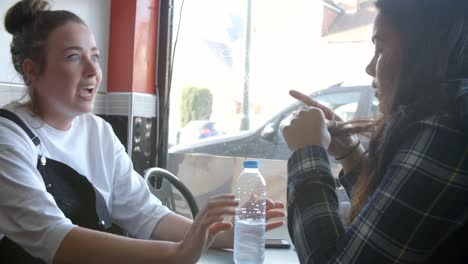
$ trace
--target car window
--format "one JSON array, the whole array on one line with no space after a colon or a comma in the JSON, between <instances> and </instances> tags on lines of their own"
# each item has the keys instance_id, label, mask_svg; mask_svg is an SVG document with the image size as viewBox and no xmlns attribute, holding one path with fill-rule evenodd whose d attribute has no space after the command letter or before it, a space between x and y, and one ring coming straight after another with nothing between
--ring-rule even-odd
<instances>
[{"instance_id":1,"label":"car window","mask_svg":"<svg viewBox=\"0 0 468 264\"><path fill-rule=\"evenodd\" d=\"M351 121L354 117L356 113L358 107L358 103L356 102L352 102L354 103L350 103L339 106L340 107L335 108L334 112L344 120L342 121Z\"/></svg>"},{"instance_id":2,"label":"car window","mask_svg":"<svg viewBox=\"0 0 468 264\"><path fill-rule=\"evenodd\" d=\"M326 106L332 110L337 114L345 121L350 121L354 116L357 110L358 104L360 97L361 92L357 91L350 92L339 92L331 93L323 95L316 96L315 99L322 104Z\"/></svg>"}]
</instances>

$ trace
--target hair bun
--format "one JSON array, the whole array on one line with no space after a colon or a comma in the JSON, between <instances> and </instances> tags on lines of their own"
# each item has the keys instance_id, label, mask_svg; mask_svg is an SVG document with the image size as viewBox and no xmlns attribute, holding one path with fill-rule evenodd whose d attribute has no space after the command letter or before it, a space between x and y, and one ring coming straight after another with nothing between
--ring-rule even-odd
<instances>
[{"instance_id":1,"label":"hair bun","mask_svg":"<svg viewBox=\"0 0 468 264\"><path fill-rule=\"evenodd\" d=\"M14 35L20 33L23 27L29 24L32 24L34 20L41 12L45 11L50 10L50 5L48 1L44 0L22 0L10 8L7 12L5 18L4 24L5 28L10 34Z\"/></svg>"}]
</instances>

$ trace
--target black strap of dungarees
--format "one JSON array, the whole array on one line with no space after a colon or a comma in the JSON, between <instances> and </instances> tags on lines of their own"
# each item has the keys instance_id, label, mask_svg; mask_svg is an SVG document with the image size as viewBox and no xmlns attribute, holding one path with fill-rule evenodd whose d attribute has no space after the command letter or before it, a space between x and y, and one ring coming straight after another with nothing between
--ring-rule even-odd
<instances>
[{"instance_id":1,"label":"black strap of dungarees","mask_svg":"<svg viewBox=\"0 0 468 264\"><path fill-rule=\"evenodd\" d=\"M99 222L98 224L103 230L110 229L111 233L119 234L126 233L121 229L116 226L112 225L112 220L104 198L100 192L86 179L86 177L80 174L73 169L64 164L57 161L53 161L64 165L60 166L66 166L74 172L76 172L77 176L82 177L91 185L95 192L96 202L96 211ZM19 126L25 131L36 146L40 145L40 140L35 135L18 116L14 113L5 109L0 109L0 117L3 117L15 123ZM46 179L42 173L40 173L45 183ZM50 163L51 159L47 159L50 161L47 163Z\"/></svg>"},{"instance_id":2,"label":"black strap of dungarees","mask_svg":"<svg viewBox=\"0 0 468 264\"><path fill-rule=\"evenodd\" d=\"M0 109L0 117L3 117L15 123L23 129L28 135L34 144L37 146L40 144L40 140L39 139L26 125L16 114L12 112L5 109Z\"/></svg>"}]
</instances>

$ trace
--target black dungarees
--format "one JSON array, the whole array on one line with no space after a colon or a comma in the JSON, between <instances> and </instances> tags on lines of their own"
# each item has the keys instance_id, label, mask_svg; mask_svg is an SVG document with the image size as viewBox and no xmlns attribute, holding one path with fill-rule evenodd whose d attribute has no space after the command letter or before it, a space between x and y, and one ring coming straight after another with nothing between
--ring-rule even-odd
<instances>
[{"instance_id":1,"label":"black dungarees","mask_svg":"<svg viewBox=\"0 0 468 264\"><path fill-rule=\"evenodd\" d=\"M104 198L93 186L86 177L80 174L67 165L52 159L38 155L38 161L37 168L41 175L45 184L47 190L54 198L56 203L65 216L71 220L73 224L86 228L107 232L118 233L123 234L122 230L116 226L112 225L110 216ZM20 246L5 236L0 242L0 263L18 263L25 264L46 263L41 260L32 256L28 253ZM0 116L8 119L14 122L26 132L36 146L40 145L40 141L16 114L4 109L0 109Z\"/></svg>"}]
</instances>

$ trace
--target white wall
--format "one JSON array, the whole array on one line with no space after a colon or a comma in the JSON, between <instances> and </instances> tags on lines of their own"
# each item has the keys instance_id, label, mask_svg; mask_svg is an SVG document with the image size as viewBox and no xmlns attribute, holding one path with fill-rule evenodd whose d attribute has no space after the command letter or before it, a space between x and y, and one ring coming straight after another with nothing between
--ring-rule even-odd
<instances>
[{"instance_id":1,"label":"white wall","mask_svg":"<svg viewBox=\"0 0 468 264\"><path fill-rule=\"evenodd\" d=\"M99 91L107 91L107 81L108 59L110 12L110 0L52 0L51 2L53 10L64 9L74 12L84 20L93 32L98 46L101 52L101 66L103 73L103 80ZM18 1L12 0L0 0L0 16L1 20L0 37L0 89L2 89L1 83L22 83L21 77L17 74L12 65L9 46L11 42L11 36L4 28L4 18L7 10Z\"/></svg>"},{"instance_id":2,"label":"white wall","mask_svg":"<svg viewBox=\"0 0 468 264\"><path fill-rule=\"evenodd\" d=\"M22 83L22 81L14 69L11 62L10 50L9 46L11 42L11 35L5 30L4 25L4 19L7 11L9 7L13 5L17 1L9 0L4 0L0 2L0 17L1 21L0 34L0 82L13 83Z\"/></svg>"}]
</instances>

